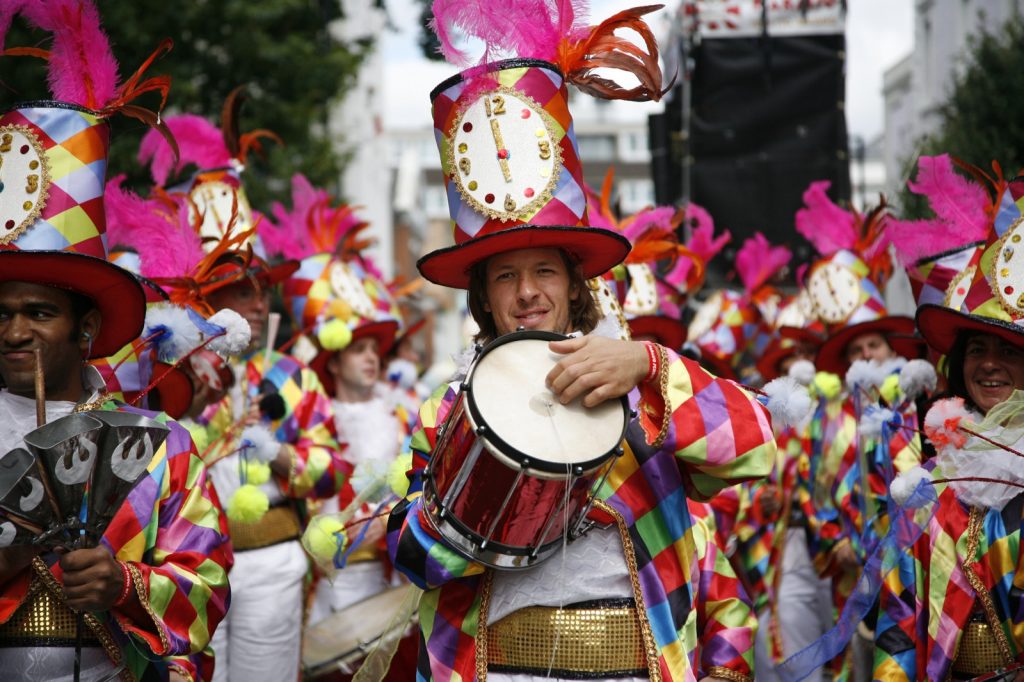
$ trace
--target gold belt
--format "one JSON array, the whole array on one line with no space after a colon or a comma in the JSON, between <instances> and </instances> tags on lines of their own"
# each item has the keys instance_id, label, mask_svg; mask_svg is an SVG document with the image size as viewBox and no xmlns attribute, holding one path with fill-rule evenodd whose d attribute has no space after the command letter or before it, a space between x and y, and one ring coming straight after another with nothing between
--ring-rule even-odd
<instances>
[{"instance_id":1,"label":"gold belt","mask_svg":"<svg viewBox=\"0 0 1024 682\"><path fill-rule=\"evenodd\" d=\"M993 631L987 622L972 621L967 623L961 637L955 660L952 665L952 672L962 675L976 676L995 671L1005 666L1006 662Z\"/></svg>"},{"instance_id":2,"label":"gold belt","mask_svg":"<svg viewBox=\"0 0 1024 682\"><path fill-rule=\"evenodd\" d=\"M33 580L25 600L8 621L0 625L0 647L74 646L77 632L76 616L65 604L38 580ZM88 646L100 646L99 640L88 626L83 625L83 645Z\"/></svg>"},{"instance_id":3,"label":"gold belt","mask_svg":"<svg viewBox=\"0 0 1024 682\"><path fill-rule=\"evenodd\" d=\"M487 639L488 668L497 672L539 674L566 672L575 677L648 676L638 613L631 600L616 600L610 603L593 602L562 608L534 606L518 610L488 626Z\"/></svg>"},{"instance_id":4,"label":"gold belt","mask_svg":"<svg viewBox=\"0 0 1024 682\"><path fill-rule=\"evenodd\" d=\"M229 520L229 531L234 551L244 551L266 547L283 542L299 538L301 534L301 527L298 515L292 506L286 504L270 508L259 521L252 523L245 523Z\"/></svg>"}]
</instances>

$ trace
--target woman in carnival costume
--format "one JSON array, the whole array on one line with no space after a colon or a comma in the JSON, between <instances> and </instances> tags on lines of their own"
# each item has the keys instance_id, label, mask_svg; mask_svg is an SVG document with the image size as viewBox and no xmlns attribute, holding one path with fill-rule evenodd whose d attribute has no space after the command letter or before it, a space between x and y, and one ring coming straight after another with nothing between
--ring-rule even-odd
<instances>
[{"instance_id":1,"label":"woman in carnival costume","mask_svg":"<svg viewBox=\"0 0 1024 682\"><path fill-rule=\"evenodd\" d=\"M892 487L894 498L928 493L920 537L899 554L895 567L884 575L875 654L875 678L883 680L964 679L1024 680L1024 569L1020 549L1021 528L1024 524L1024 467L1021 459L1024 410L1024 315L1018 290L1024 280L1024 269L1014 254L1024 226L1021 216L1021 181L1006 183L998 176L987 179L994 195L956 175L948 156L921 160L917 185L945 186L945 192L928 192L937 216L925 227L939 241L951 242L954 251L968 251L967 265L951 269L942 301L920 306L916 325L933 350L945 355L950 399L936 402L925 419L925 432L938 453L923 469L916 469ZM984 245L977 249L976 239L983 228L987 233ZM963 165L980 178L988 177L979 171Z\"/></svg>"}]
</instances>

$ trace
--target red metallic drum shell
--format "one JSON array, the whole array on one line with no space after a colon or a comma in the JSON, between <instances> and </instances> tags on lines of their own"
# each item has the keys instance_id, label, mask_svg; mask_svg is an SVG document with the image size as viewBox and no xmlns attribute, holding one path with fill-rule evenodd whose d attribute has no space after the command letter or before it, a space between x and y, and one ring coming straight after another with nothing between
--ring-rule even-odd
<instances>
[{"instance_id":1,"label":"red metallic drum shell","mask_svg":"<svg viewBox=\"0 0 1024 682\"><path fill-rule=\"evenodd\" d=\"M506 497L519 476L520 468L516 462L491 452L485 435L477 435L469 414L465 413L464 395L460 395L446 423L446 429L431 459L431 472L427 490L436 491L436 500L428 500L428 511L435 515L441 513L468 538L478 545L486 539ZM524 555L541 546L559 540L565 529L566 520L573 522L588 500L591 489L610 462L579 477L554 477L549 473L526 470L487 542L497 550L502 547ZM471 452L476 445L483 446L474 464L469 462ZM459 487L450 501L447 497L454 486ZM566 487L571 485L566 504Z\"/></svg>"}]
</instances>

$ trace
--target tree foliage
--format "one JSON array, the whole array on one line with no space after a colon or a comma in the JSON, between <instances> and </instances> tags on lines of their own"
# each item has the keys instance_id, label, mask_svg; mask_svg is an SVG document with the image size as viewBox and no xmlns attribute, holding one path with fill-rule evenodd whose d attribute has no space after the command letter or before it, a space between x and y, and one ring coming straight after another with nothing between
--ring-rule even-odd
<instances>
[{"instance_id":1,"label":"tree foliage","mask_svg":"<svg viewBox=\"0 0 1024 682\"><path fill-rule=\"evenodd\" d=\"M964 67L956 79L949 98L939 109L941 124L938 131L923 141L922 154L929 155L947 153L990 171L992 161L998 161L1007 177L1013 177L1024 168L1024 76L1024 18L1016 14L996 33L984 33L971 39ZM900 197L900 203L906 213L917 217L927 212L926 203L904 188ZM915 158L907 163L917 163Z\"/></svg>"},{"instance_id":2,"label":"tree foliage","mask_svg":"<svg viewBox=\"0 0 1024 682\"><path fill-rule=\"evenodd\" d=\"M174 40L174 49L151 66L146 75L168 74L174 78L165 114L183 112L201 115L218 124L225 97L237 85L246 85L248 100L241 110L239 127L242 132L264 127L278 134L286 144L282 147L266 141L263 158L250 156L246 187L255 207L269 209L269 200L286 198L292 173L304 172L314 184L331 188L337 184L342 161L325 128L329 109L353 82L359 65L372 44L367 41L346 45L330 34L329 23L342 17L339 0L191 0L174 3L133 0L103 0L97 3L124 79L136 70L165 36ZM43 62L29 57L3 57L0 72L0 111L19 101L48 98ZM133 118L117 117L112 121L112 146L108 176L126 172L133 187L145 188L148 178L134 159L145 127ZM16 20L6 40L6 47L47 44L48 38ZM159 101L156 95L146 95L140 102L155 110Z\"/></svg>"}]
</instances>

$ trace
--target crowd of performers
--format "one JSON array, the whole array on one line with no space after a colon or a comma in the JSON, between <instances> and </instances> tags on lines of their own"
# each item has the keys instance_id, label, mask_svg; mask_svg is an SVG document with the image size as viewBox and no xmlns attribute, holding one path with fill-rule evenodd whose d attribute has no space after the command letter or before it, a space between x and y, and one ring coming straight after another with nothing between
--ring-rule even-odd
<instances>
[{"instance_id":1,"label":"crowd of performers","mask_svg":"<svg viewBox=\"0 0 1024 682\"><path fill-rule=\"evenodd\" d=\"M155 89L170 103L168 80L139 71L122 81L92 0L0 1L0 41L15 14L52 36L48 49L13 50L3 60L46 58L53 100L22 103L0 117L0 677L13 680L292 680L306 678L368 680L571 680L1024 679L1024 460L1024 182L943 156L921 157L909 189L927 200L933 217L910 222L884 204L861 212L834 204L823 181L809 186L794 226L818 251L810 265L795 268L789 251L757 234L738 246L729 287L703 292L706 268L731 240L699 206L650 208L625 217L615 210L612 174L598 191L584 183L566 86L600 97L649 101L664 94L655 41L637 8L590 27L578 2L532 10L511 2L501 22L479 5L434 7L444 56L463 70L430 95L455 243L419 259L423 280L464 291L475 330L450 382L428 387L403 303L422 283L387 282L370 256L359 212L296 175L290 204L253 209L244 192L247 156L273 134L239 129L241 90L228 94L220 127L188 112L159 116L132 103ZM153 126L139 141L138 162L151 172L152 188L137 195L107 163L108 118L122 113ZM915 316L889 315L882 293L891 275L903 269L918 303ZM487 45L486 60L474 64L453 45L456 28ZM625 89L594 73L600 66L629 72L639 85ZM532 27L527 36L506 30L516 20ZM634 30L644 48L613 33Z\"/></svg>"}]
</instances>

